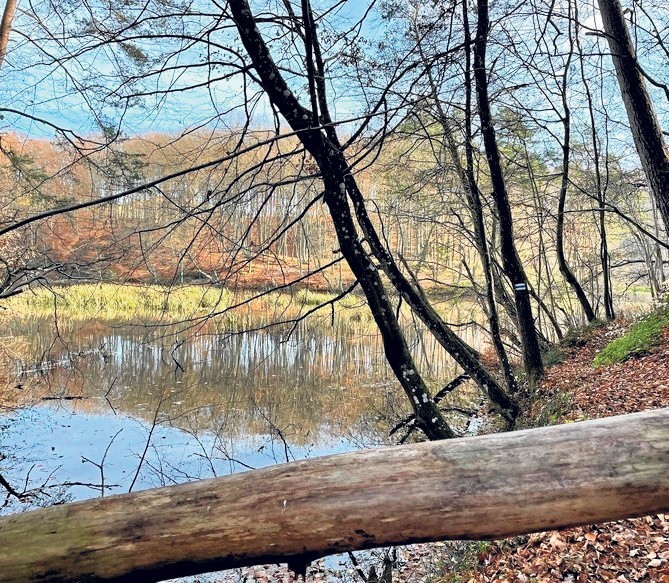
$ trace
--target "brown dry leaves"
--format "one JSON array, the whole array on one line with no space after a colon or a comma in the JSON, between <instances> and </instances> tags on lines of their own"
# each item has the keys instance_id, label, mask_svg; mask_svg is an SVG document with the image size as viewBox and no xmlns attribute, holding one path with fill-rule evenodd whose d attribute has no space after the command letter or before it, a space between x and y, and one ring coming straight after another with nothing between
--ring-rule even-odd
<instances>
[{"instance_id":1,"label":"brown dry leaves","mask_svg":"<svg viewBox=\"0 0 669 583\"><path fill-rule=\"evenodd\" d=\"M597 368L592 367L592 362L596 354L609 342L626 331L617 324L610 324L593 335L583 347L573 350L566 361L549 369L540 389L540 395L547 397L559 391L572 394L574 407L568 419L589 418L597 418L664 407L669 404L669 330L664 332L659 346L647 355L618 364Z\"/></svg>"},{"instance_id":2,"label":"brown dry leaves","mask_svg":"<svg viewBox=\"0 0 669 583\"><path fill-rule=\"evenodd\" d=\"M669 513L600 525L534 534L528 539L496 542L489 551L479 556L479 567L470 576L470 582L569 582L583 583L592 581L669 583ZM562 391L573 397L573 407L567 419L596 418L669 406L669 331L665 332L660 345L649 354L615 365L595 369L591 364L594 357L608 342L625 331L619 324L611 324L593 333L584 346L571 349L565 361L549 369L540 389L540 395L547 398Z\"/></svg>"},{"instance_id":3,"label":"brown dry leaves","mask_svg":"<svg viewBox=\"0 0 669 583\"><path fill-rule=\"evenodd\" d=\"M563 531L539 533L530 536L528 541L516 546L508 543L496 543L490 552L480 557L480 569L469 581L476 582L522 582L526 581L557 582L570 581L581 583L596 581L610 581L631 582L635 581L669 583L669 515L658 515L636 519L626 520L589 527L579 527Z\"/></svg>"}]
</instances>

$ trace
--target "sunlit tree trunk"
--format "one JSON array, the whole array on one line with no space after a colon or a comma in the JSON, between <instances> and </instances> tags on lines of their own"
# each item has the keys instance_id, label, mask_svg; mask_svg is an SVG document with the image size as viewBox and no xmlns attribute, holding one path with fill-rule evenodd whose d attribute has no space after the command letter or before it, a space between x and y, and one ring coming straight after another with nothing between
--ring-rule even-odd
<instances>
[{"instance_id":1,"label":"sunlit tree trunk","mask_svg":"<svg viewBox=\"0 0 669 583\"><path fill-rule=\"evenodd\" d=\"M14 16L17 5L17 0L6 0L5 7L3 13L2 20L0 23L0 68L2 65L5 58Z\"/></svg>"},{"instance_id":2,"label":"sunlit tree trunk","mask_svg":"<svg viewBox=\"0 0 669 583\"><path fill-rule=\"evenodd\" d=\"M636 59L636 53L619 0L599 0L598 2L622 97L626 110L636 148L649 183L651 192L655 199L666 229L669 230L669 153L663 138L661 127L648 92L645 81Z\"/></svg>"}]
</instances>

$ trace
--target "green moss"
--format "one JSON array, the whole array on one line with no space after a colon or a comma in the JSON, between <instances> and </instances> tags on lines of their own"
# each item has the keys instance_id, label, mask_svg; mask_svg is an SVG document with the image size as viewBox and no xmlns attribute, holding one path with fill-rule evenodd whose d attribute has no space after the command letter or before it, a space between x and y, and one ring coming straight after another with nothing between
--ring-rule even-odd
<instances>
[{"instance_id":1,"label":"green moss","mask_svg":"<svg viewBox=\"0 0 669 583\"><path fill-rule=\"evenodd\" d=\"M622 362L632 357L644 354L657 345L663 330L669 327L669 306L665 306L647 315L631 327L625 335L611 342L594 358L593 365L597 367Z\"/></svg>"}]
</instances>

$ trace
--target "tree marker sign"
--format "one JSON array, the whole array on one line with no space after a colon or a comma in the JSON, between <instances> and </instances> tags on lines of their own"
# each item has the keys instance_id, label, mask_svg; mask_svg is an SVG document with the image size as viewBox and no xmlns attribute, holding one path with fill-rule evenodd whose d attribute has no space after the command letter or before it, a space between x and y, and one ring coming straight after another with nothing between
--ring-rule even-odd
<instances>
[{"instance_id":1,"label":"tree marker sign","mask_svg":"<svg viewBox=\"0 0 669 583\"><path fill-rule=\"evenodd\" d=\"M517 291L527 291L528 289L527 284L525 283L518 283L514 284L514 289Z\"/></svg>"}]
</instances>

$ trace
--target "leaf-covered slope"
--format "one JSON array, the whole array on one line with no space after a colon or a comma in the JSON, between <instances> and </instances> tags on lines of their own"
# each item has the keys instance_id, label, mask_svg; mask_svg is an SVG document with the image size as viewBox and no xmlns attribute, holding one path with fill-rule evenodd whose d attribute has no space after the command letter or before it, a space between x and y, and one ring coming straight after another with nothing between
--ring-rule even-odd
<instances>
[{"instance_id":1,"label":"leaf-covered slope","mask_svg":"<svg viewBox=\"0 0 669 583\"><path fill-rule=\"evenodd\" d=\"M592 526L536 534L531 536L493 544L484 552L478 554L478 567L463 580L473 582L544 582L641 581L651 583L669 583L669 514L665 514ZM558 422L586 418L596 418L669 406L669 331L665 330L654 347L647 354L631 358L621 363L598 367L592 365L594 358L610 341L626 332L619 324L611 324L592 332L584 345L568 349L563 362L550 368L539 390L540 404L533 413L538 414L555 399L571 404Z\"/></svg>"}]
</instances>

